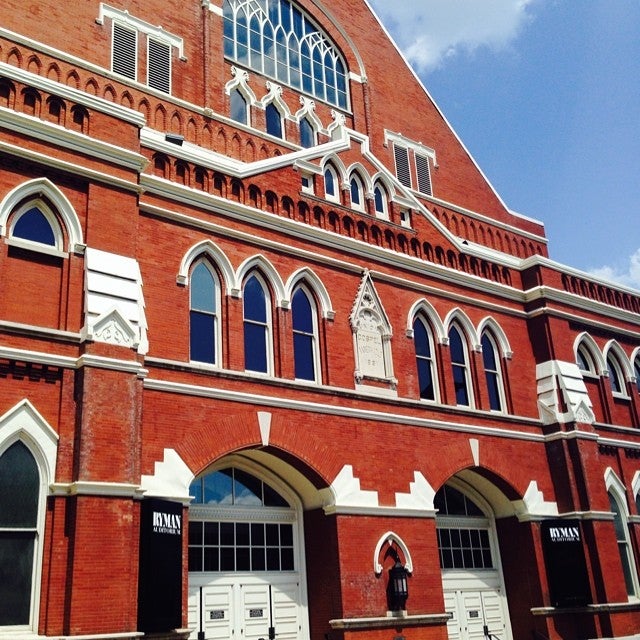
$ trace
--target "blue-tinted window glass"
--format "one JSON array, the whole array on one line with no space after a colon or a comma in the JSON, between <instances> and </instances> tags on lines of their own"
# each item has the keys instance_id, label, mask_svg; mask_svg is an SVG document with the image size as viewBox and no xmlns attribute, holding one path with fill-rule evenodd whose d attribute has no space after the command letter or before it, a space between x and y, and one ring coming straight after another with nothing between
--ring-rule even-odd
<instances>
[{"instance_id":1,"label":"blue-tinted window glass","mask_svg":"<svg viewBox=\"0 0 640 640\"><path fill-rule=\"evenodd\" d=\"M635 360L634 364L634 368L636 381L636 387L639 393L640 391L640 356Z\"/></svg>"},{"instance_id":2,"label":"blue-tinted window glass","mask_svg":"<svg viewBox=\"0 0 640 640\"><path fill-rule=\"evenodd\" d=\"M611 388L614 393L623 393L623 386L620 373L620 370L613 358L607 358L607 367L609 371L609 377Z\"/></svg>"},{"instance_id":3,"label":"blue-tinted window glass","mask_svg":"<svg viewBox=\"0 0 640 640\"><path fill-rule=\"evenodd\" d=\"M282 138L282 118L279 111L273 104L269 104L266 108L266 121L267 133L276 137Z\"/></svg>"},{"instance_id":4,"label":"blue-tinted window glass","mask_svg":"<svg viewBox=\"0 0 640 640\"><path fill-rule=\"evenodd\" d=\"M330 169L326 169L324 174L325 186L325 196L336 196L335 185L334 174Z\"/></svg>"},{"instance_id":5,"label":"blue-tinted window glass","mask_svg":"<svg viewBox=\"0 0 640 640\"><path fill-rule=\"evenodd\" d=\"M452 327L449 333L450 348L452 364L454 387L457 405L469 406L469 398L467 376L467 364L466 355L462 339L458 330L456 327Z\"/></svg>"},{"instance_id":6,"label":"blue-tinted window glass","mask_svg":"<svg viewBox=\"0 0 640 640\"><path fill-rule=\"evenodd\" d=\"M500 394L500 380L498 364L494 345L490 338L485 333L481 341L485 374L491 410L498 411L502 410L502 404Z\"/></svg>"},{"instance_id":7,"label":"blue-tinted window glass","mask_svg":"<svg viewBox=\"0 0 640 640\"><path fill-rule=\"evenodd\" d=\"M586 371L591 371L590 363L582 348L579 348L577 354L577 363L580 370Z\"/></svg>"},{"instance_id":8,"label":"blue-tinted window glass","mask_svg":"<svg viewBox=\"0 0 640 640\"><path fill-rule=\"evenodd\" d=\"M350 186L351 200L352 205L359 206L361 205L361 191L359 182L356 177L352 177L350 182Z\"/></svg>"},{"instance_id":9,"label":"blue-tinted window glass","mask_svg":"<svg viewBox=\"0 0 640 640\"><path fill-rule=\"evenodd\" d=\"M315 138L314 131L313 127L307 118L303 118L300 122L300 142L301 146L305 148L309 148L313 146L315 142Z\"/></svg>"},{"instance_id":10,"label":"blue-tinted window glass","mask_svg":"<svg viewBox=\"0 0 640 640\"><path fill-rule=\"evenodd\" d=\"M190 359L194 361L203 362L214 364L216 360L216 287L215 281L211 272L203 263L199 263L192 271L190 295L191 299L190 322Z\"/></svg>"},{"instance_id":11,"label":"blue-tinted window glass","mask_svg":"<svg viewBox=\"0 0 640 640\"><path fill-rule=\"evenodd\" d=\"M266 295L262 285L256 276L251 276L245 285L243 298L244 302L244 336L245 370L268 373L268 336L267 313Z\"/></svg>"},{"instance_id":12,"label":"blue-tinted window glass","mask_svg":"<svg viewBox=\"0 0 640 640\"><path fill-rule=\"evenodd\" d=\"M292 314L295 374L296 379L315 380L315 361L314 346L315 338L313 309L311 303L303 289L297 289L292 300Z\"/></svg>"},{"instance_id":13,"label":"blue-tinted window glass","mask_svg":"<svg viewBox=\"0 0 640 640\"><path fill-rule=\"evenodd\" d=\"M428 330L424 323L420 319L416 319L413 324L416 359L420 392L420 398L430 400L435 400L435 395L433 368L433 359L432 359L430 338Z\"/></svg>"},{"instance_id":14,"label":"blue-tinted window glass","mask_svg":"<svg viewBox=\"0 0 640 640\"><path fill-rule=\"evenodd\" d=\"M13 229L13 236L19 238L51 246L55 246L55 235L50 223L42 212L36 207L32 207L20 216Z\"/></svg>"},{"instance_id":15,"label":"blue-tinted window glass","mask_svg":"<svg viewBox=\"0 0 640 640\"><path fill-rule=\"evenodd\" d=\"M247 103L244 97L239 90L235 89L230 93L231 118L236 121L243 124L247 124Z\"/></svg>"},{"instance_id":16,"label":"blue-tinted window glass","mask_svg":"<svg viewBox=\"0 0 640 640\"><path fill-rule=\"evenodd\" d=\"M376 186L374 193L374 198L375 208L376 212L381 213L385 213L385 195L380 186Z\"/></svg>"}]
</instances>

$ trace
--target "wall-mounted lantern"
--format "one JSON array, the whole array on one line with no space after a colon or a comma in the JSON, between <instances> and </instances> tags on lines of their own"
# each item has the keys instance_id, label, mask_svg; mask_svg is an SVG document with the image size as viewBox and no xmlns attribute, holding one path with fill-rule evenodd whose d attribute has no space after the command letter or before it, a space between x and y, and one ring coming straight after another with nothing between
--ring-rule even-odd
<instances>
[{"instance_id":1,"label":"wall-mounted lantern","mask_svg":"<svg viewBox=\"0 0 640 640\"><path fill-rule=\"evenodd\" d=\"M406 601L408 597L408 571L400 562L397 557L395 563L389 572L388 595L390 610L395 611L401 611L406 609Z\"/></svg>"}]
</instances>

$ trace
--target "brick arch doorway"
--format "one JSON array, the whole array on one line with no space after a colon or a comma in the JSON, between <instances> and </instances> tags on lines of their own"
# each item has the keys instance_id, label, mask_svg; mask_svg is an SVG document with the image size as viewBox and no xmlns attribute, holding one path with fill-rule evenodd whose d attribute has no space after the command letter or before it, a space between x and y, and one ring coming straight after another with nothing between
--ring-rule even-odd
<instances>
[{"instance_id":1,"label":"brick arch doorway","mask_svg":"<svg viewBox=\"0 0 640 640\"><path fill-rule=\"evenodd\" d=\"M435 496L434 505L438 511L436 524L445 608L452 615L447 625L449 640L485 640L488 636L494 640L512 640L510 619L493 510L488 502L469 484L458 478L453 478L439 489Z\"/></svg>"},{"instance_id":2,"label":"brick arch doorway","mask_svg":"<svg viewBox=\"0 0 640 640\"><path fill-rule=\"evenodd\" d=\"M218 461L195 479L190 488L190 495L194 496L189 515L188 590L188 625L193 631L189 638L255 640L276 636L279 640L309 639L308 603L304 546L303 505L297 491L258 456L234 454Z\"/></svg>"}]
</instances>

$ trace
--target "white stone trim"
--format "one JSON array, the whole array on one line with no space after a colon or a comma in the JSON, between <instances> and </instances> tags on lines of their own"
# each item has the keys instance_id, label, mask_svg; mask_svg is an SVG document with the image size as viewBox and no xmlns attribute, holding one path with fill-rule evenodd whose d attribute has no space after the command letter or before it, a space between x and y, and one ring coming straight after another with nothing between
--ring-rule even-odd
<instances>
[{"instance_id":1,"label":"white stone trim","mask_svg":"<svg viewBox=\"0 0 640 640\"><path fill-rule=\"evenodd\" d=\"M180 502L186 505L190 503L192 498L189 494L189 490L194 474L174 449L165 447L163 460L154 462L154 475L141 475L140 491L144 492L144 497L159 497L169 500Z\"/></svg>"},{"instance_id":2,"label":"white stone trim","mask_svg":"<svg viewBox=\"0 0 640 640\"><path fill-rule=\"evenodd\" d=\"M384 546L387 545L392 546L393 542L401 549L405 558L405 562L404 567L409 573L413 573L413 562L408 547L401 537L392 531L388 531L380 537L374 551L374 573L378 576L382 573L383 567L379 561L381 552Z\"/></svg>"}]
</instances>

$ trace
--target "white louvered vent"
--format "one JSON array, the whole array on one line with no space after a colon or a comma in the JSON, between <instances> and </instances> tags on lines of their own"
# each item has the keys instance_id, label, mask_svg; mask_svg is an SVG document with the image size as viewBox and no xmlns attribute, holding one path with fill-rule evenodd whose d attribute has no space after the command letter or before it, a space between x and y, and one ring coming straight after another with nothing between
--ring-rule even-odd
<instances>
[{"instance_id":1,"label":"white louvered vent","mask_svg":"<svg viewBox=\"0 0 640 640\"><path fill-rule=\"evenodd\" d=\"M137 56L137 31L125 27L118 23L114 22L113 29L112 71L121 75L134 80L136 79Z\"/></svg>"},{"instance_id":2,"label":"white louvered vent","mask_svg":"<svg viewBox=\"0 0 640 640\"><path fill-rule=\"evenodd\" d=\"M411 188L411 176L409 164L409 153L407 148L394 144L394 152L396 168L396 174L401 183L405 186Z\"/></svg>"},{"instance_id":3,"label":"white louvered vent","mask_svg":"<svg viewBox=\"0 0 640 640\"><path fill-rule=\"evenodd\" d=\"M153 39L149 39L148 44L148 86L166 93L171 93L171 47L167 44Z\"/></svg>"},{"instance_id":4,"label":"white louvered vent","mask_svg":"<svg viewBox=\"0 0 640 640\"><path fill-rule=\"evenodd\" d=\"M429 160L428 156L421 155L416 153L415 158L418 183L418 190L422 193L428 195L432 195L432 189Z\"/></svg>"}]
</instances>

